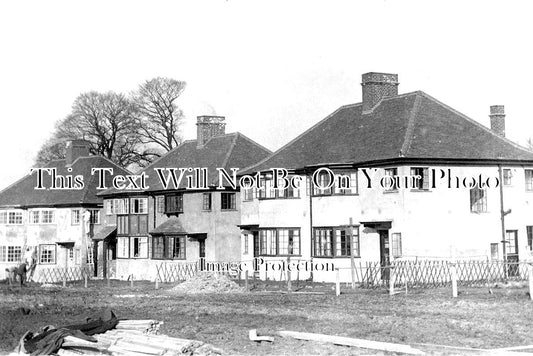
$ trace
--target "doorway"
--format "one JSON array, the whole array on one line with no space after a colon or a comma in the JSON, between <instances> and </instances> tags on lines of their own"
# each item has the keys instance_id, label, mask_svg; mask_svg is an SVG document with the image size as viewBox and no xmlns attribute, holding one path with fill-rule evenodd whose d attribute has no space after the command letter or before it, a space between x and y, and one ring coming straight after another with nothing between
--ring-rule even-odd
<instances>
[{"instance_id":1,"label":"doorway","mask_svg":"<svg viewBox=\"0 0 533 356\"><path fill-rule=\"evenodd\" d=\"M259 256L259 232L257 231L253 231L253 257L255 258Z\"/></svg>"},{"instance_id":2,"label":"doorway","mask_svg":"<svg viewBox=\"0 0 533 356\"><path fill-rule=\"evenodd\" d=\"M389 234L389 230L378 230L380 239L380 264L382 272L381 276L382 280L388 280L390 277L390 253Z\"/></svg>"},{"instance_id":3,"label":"doorway","mask_svg":"<svg viewBox=\"0 0 533 356\"><path fill-rule=\"evenodd\" d=\"M505 247L506 249L506 260L507 266L508 276L513 277L519 276L519 265L518 242L518 230L507 230L506 233Z\"/></svg>"}]
</instances>

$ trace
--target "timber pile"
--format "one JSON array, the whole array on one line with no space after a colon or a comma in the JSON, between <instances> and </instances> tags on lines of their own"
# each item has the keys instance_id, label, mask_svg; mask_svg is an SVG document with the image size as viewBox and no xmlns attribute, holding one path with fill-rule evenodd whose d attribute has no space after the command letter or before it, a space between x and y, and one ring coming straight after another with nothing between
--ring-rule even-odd
<instances>
[{"instance_id":1,"label":"timber pile","mask_svg":"<svg viewBox=\"0 0 533 356\"><path fill-rule=\"evenodd\" d=\"M167 356L176 355L191 355L206 356L221 355L222 351L209 344L194 340L176 338L163 335L158 335L160 326L162 322L151 320L121 320L115 329L109 330L107 332L93 335L97 342L95 343L68 336L65 340L62 347L57 354L62 356L87 355L114 355L118 356L127 355L139 356L158 355L163 355Z\"/></svg>"},{"instance_id":2,"label":"timber pile","mask_svg":"<svg viewBox=\"0 0 533 356\"><path fill-rule=\"evenodd\" d=\"M160 326L164 323L159 321L153 320L119 320L119 321L115 328L119 330L132 330L139 331L145 334L153 334L157 335L159 332Z\"/></svg>"},{"instance_id":3,"label":"timber pile","mask_svg":"<svg viewBox=\"0 0 533 356\"><path fill-rule=\"evenodd\" d=\"M206 272L198 273L198 274L179 284L170 291L191 294L202 293L240 293L245 292L245 289L230 279L228 276L221 274Z\"/></svg>"}]
</instances>

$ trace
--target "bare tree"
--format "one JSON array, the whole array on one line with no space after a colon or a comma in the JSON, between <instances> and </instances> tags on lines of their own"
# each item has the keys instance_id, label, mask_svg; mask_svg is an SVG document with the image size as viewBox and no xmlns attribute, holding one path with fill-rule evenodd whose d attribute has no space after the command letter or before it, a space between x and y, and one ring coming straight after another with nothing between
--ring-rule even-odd
<instances>
[{"instance_id":1,"label":"bare tree","mask_svg":"<svg viewBox=\"0 0 533 356\"><path fill-rule=\"evenodd\" d=\"M70 139L83 139L90 143L90 151L94 154L98 154L108 158L123 167L135 168L144 166L155 158L157 154L149 151L143 143L140 131L139 122L135 114L135 106L132 101L125 96L114 92L101 93L93 92L84 93L77 97L73 104L71 114L56 124L56 129L52 137L42 148L37 157L40 164L45 163L47 157L56 157L64 154L64 149L59 148L61 144Z\"/></svg>"},{"instance_id":2,"label":"bare tree","mask_svg":"<svg viewBox=\"0 0 533 356\"><path fill-rule=\"evenodd\" d=\"M186 84L185 82L169 78L158 77L147 81L140 85L138 89L134 94L134 100L139 120L140 135L142 136L144 143L154 143L161 147L166 151L169 151L178 145L181 141L179 134L179 127L184 118L183 114L177 104L177 100L180 96L185 88Z\"/></svg>"},{"instance_id":3,"label":"bare tree","mask_svg":"<svg viewBox=\"0 0 533 356\"><path fill-rule=\"evenodd\" d=\"M42 167L46 165L49 161L60 159L64 159L66 155L65 148L66 150L65 143L58 139L54 133L54 136L46 141L42 146L39 151L35 159L34 166L38 167Z\"/></svg>"}]
</instances>

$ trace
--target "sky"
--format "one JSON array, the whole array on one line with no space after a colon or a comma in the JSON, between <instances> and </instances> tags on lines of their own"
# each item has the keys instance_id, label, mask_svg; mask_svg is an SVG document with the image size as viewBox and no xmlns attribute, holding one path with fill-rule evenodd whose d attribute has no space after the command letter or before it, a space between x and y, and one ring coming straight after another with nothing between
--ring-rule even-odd
<instances>
[{"instance_id":1,"label":"sky","mask_svg":"<svg viewBox=\"0 0 533 356\"><path fill-rule=\"evenodd\" d=\"M67 116L78 94L92 90L130 93L146 80L159 76L169 77L187 82L187 87L178 103L187 117L181 132L185 140L196 137L196 115L214 114L226 116L226 132L238 131L272 150L276 150L341 106L361 101L361 74L372 71L398 73L401 93L421 90L481 123L489 127L489 105L506 105L506 137L523 145L533 134L533 111L530 107L533 78L532 20L533 3L526 1L406 1L395 0L349 1L270 1L231 0L177 1L96 0L62 1L0 1L0 151L3 157L0 172L0 190L27 174L40 147L52 133L55 122Z\"/></svg>"}]
</instances>

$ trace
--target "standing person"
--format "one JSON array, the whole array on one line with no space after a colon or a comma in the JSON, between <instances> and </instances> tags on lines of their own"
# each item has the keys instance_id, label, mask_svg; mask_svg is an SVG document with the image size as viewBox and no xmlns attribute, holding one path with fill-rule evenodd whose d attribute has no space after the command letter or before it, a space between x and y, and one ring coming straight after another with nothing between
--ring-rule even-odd
<instances>
[{"instance_id":1,"label":"standing person","mask_svg":"<svg viewBox=\"0 0 533 356\"><path fill-rule=\"evenodd\" d=\"M27 281L29 281L33 279L33 275L37 264L37 247L27 247L26 250L24 258L24 262L26 263L27 269L26 273Z\"/></svg>"}]
</instances>

